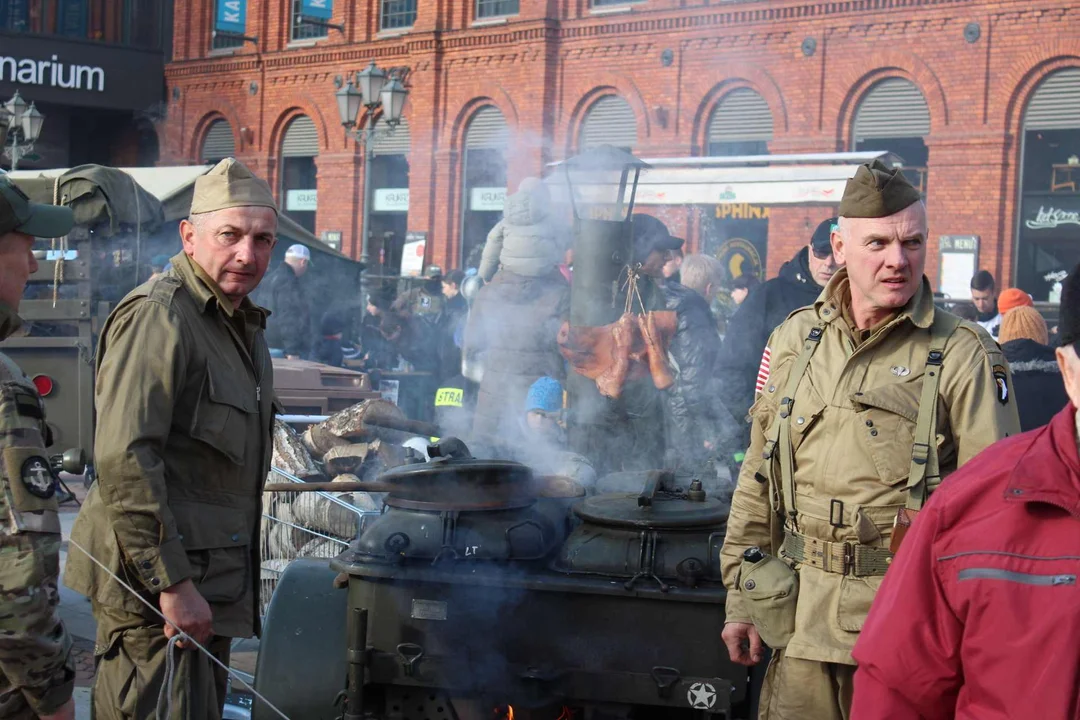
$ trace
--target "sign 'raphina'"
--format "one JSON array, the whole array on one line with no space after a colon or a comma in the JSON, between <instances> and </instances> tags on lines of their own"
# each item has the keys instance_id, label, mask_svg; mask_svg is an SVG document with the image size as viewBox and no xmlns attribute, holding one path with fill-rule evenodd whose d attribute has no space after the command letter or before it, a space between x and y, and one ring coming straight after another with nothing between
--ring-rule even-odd
<instances>
[{"instance_id":1,"label":"sign 'raphina'","mask_svg":"<svg viewBox=\"0 0 1080 720\"><path fill-rule=\"evenodd\" d=\"M921 200L921 194L906 178L898 168L891 168L876 159L869 163L860 166L853 177L847 181L843 197L840 204L838 216L850 218L877 218L886 217L899 212Z\"/></svg>"}]
</instances>

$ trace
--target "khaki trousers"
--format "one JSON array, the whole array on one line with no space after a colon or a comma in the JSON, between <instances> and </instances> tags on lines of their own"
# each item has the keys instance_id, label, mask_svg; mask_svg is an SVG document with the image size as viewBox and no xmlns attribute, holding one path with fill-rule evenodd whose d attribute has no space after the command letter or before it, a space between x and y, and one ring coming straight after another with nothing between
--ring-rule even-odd
<instances>
[{"instance_id":1,"label":"khaki trousers","mask_svg":"<svg viewBox=\"0 0 1080 720\"><path fill-rule=\"evenodd\" d=\"M162 624L151 624L145 617L113 608L105 608L94 604L94 614L98 624L95 654L96 674L91 703L91 720L154 720L158 698L166 673L166 654L168 641ZM227 673L197 649L174 649L174 673L171 685L172 713L167 720L221 720L227 687ZM216 636L204 647L228 667L231 638ZM163 697L162 717L165 713L165 702Z\"/></svg>"},{"instance_id":2,"label":"khaki trousers","mask_svg":"<svg viewBox=\"0 0 1080 720\"><path fill-rule=\"evenodd\" d=\"M856 666L786 658L782 650L774 650L763 684L759 707L759 720L849 720L853 694L853 682Z\"/></svg>"}]
</instances>

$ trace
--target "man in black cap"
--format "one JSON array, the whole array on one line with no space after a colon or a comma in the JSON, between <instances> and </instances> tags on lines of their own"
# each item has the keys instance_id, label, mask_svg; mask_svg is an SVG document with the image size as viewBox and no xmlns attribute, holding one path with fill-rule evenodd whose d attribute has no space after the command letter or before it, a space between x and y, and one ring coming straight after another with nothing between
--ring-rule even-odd
<instances>
[{"instance_id":1,"label":"man in black cap","mask_svg":"<svg viewBox=\"0 0 1080 720\"><path fill-rule=\"evenodd\" d=\"M720 560L727 592L724 639L732 661L749 665L762 661L764 643L774 650L760 697L762 719L842 720L850 717L855 661L851 654L876 592L910 523L944 478L998 440L1020 430L1008 367L998 345L979 327L935 308L930 284L924 273L929 232L922 196L899 171L876 160L859 168L846 187L831 240L836 261L843 264L813 305L793 312L771 335L761 363L760 391L751 412L751 440L733 498Z\"/></svg>"},{"instance_id":2,"label":"man in black cap","mask_svg":"<svg viewBox=\"0 0 1080 720\"><path fill-rule=\"evenodd\" d=\"M722 400L732 414L739 418L744 417L752 404L759 377L759 366L770 334L793 310L812 304L840 267L833 254L830 238L837 226L838 218L833 217L820 222L809 243L781 267L779 276L752 288L729 322L717 367L717 374L722 380ZM749 427L745 426L740 451L749 444Z\"/></svg>"}]
</instances>

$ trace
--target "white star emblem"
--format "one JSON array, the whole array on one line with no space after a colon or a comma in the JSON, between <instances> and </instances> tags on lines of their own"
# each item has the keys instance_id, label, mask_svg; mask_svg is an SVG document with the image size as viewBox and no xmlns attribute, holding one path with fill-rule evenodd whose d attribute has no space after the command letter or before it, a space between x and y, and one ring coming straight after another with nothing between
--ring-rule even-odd
<instances>
[{"instance_id":1,"label":"white star emblem","mask_svg":"<svg viewBox=\"0 0 1080 720\"><path fill-rule=\"evenodd\" d=\"M706 710L710 709L716 704L716 692L714 686L708 683L695 683L689 688L687 696L690 704L693 709Z\"/></svg>"}]
</instances>

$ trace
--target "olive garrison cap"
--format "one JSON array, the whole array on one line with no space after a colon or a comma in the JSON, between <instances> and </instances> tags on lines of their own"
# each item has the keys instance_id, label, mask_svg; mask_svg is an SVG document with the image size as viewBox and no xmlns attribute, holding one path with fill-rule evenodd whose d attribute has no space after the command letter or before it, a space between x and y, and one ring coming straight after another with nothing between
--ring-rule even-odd
<instances>
[{"instance_id":1,"label":"olive garrison cap","mask_svg":"<svg viewBox=\"0 0 1080 720\"><path fill-rule=\"evenodd\" d=\"M244 165L233 158L225 158L206 174L196 179L190 213L195 215L229 208L251 206L269 207L278 213L278 207L268 184L262 179L257 177Z\"/></svg>"},{"instance_id":2,"label":"olive garrison cap","mask_svg":"<svg viewBox=\"0 0 1080 720\"><path fill-rule=\"evenodd\" d=\"M839 208L838 215L842 217L855 218L878 218L890 216L905 209L921 199L920 193L904 176L898 168L890 168L876 158L871 163L860 165L853 178L848 180Z\"/></svg>"}]
</instances>

